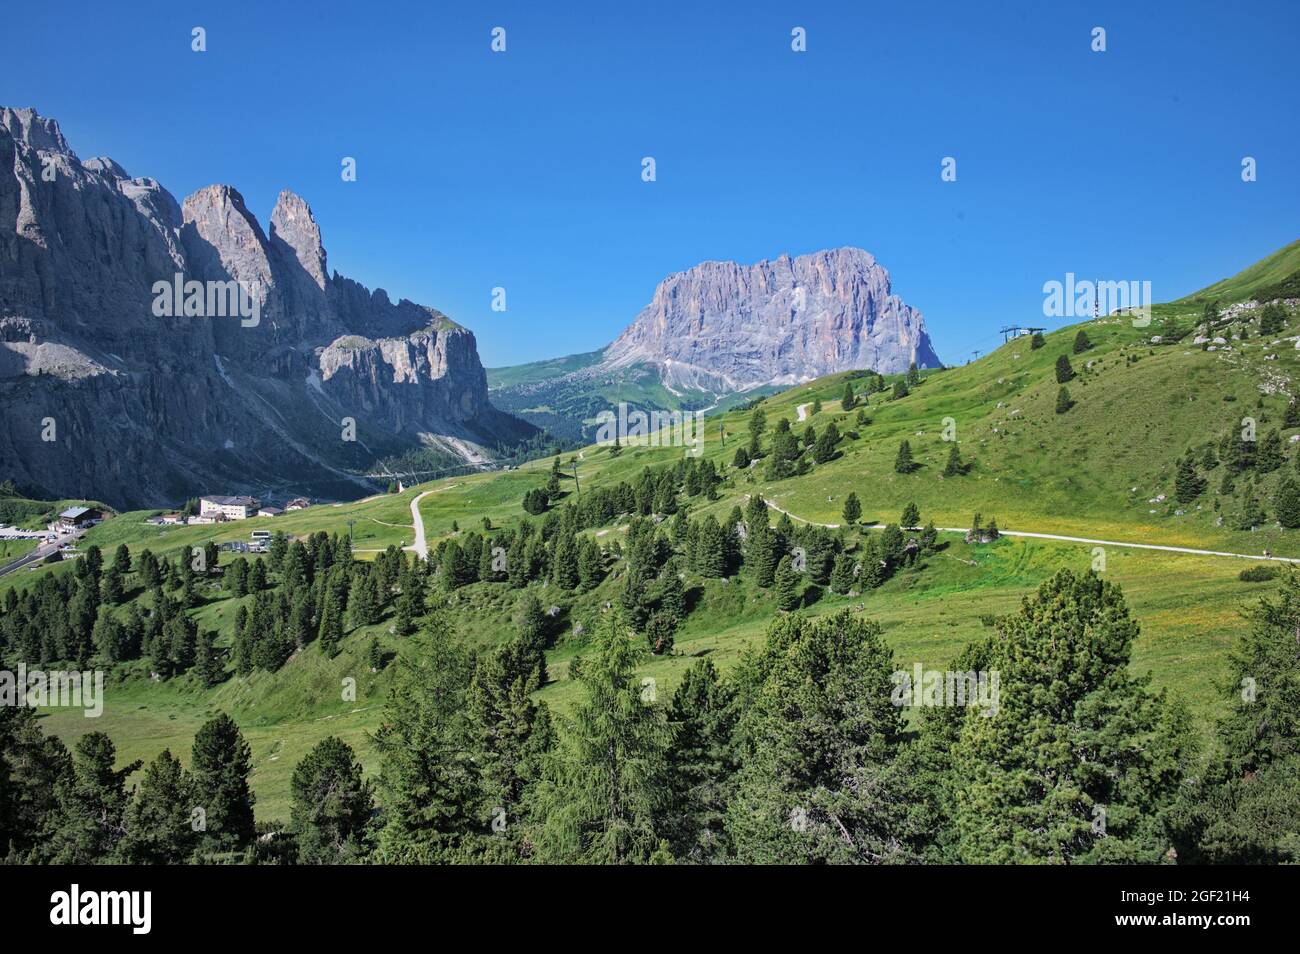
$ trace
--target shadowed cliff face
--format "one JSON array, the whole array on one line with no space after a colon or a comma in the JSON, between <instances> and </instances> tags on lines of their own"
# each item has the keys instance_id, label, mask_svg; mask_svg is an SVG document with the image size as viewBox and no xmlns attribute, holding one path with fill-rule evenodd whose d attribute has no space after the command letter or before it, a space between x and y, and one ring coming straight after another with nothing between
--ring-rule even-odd
<instances>
[{"instance_id":1,"label":"shadowed cliff face","mask_svg":"<svg viewBox=\"0 0 1300 954\"><path fill-rule=\"evenodd\" d=\"M747 266L731 262L706 262L661 281L651 301L606 351L603 363L607 368L649 363L658 366L666 384L721 392L743 390L762 385L789 385L838 371L868 368L884 373L904 372L913 360L921 367L940 366L919 312L892 294L888 272L865 250L842 248L791 258L787 256Z\"/></svg>"},{"instance_id":2,"label":"shadowed cliff face","mask_svg":"<svg viewBox=\"0 0 1300 954\"><path fill-rule=\"evenodd\" d=\"M92 496L120 506L159 505L201 492L298 492L324 496L354 496L373 484L358 478L377 459L421 446L468 447L519 440L535 429L492 408L473 335L438 312L330 274L319 228L306 202L288 191L280 194L266 233L234 188L213 184L179 204L154 179L134 178L110 159L78 160L54 122L27 110L0 110L0 474L59 496ZM172 286L180 281L205 283L199 312L158 307L156 282ZM246 312L217 313L225 289L245 295ZM344 440L344 417L355 420L355 440Z\"/></svg>"}]
</instances>

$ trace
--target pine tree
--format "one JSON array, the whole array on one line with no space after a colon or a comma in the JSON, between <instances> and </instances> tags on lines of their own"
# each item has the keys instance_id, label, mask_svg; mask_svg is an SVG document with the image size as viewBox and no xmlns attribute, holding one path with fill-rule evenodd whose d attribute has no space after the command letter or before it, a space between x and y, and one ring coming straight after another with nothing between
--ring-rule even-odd
<instances>
[{"instance_id":1,"label":"pine tree","mask_svg":"<svg viewBox=\"0 0 1300 954\"><path fill-rule=\"evenodd\" d=\"M1272 427L1263 437L1259 444L1256 457L1256 468L1259 473L1269 473L1282 467L1285 463L1285 452L1282 438L1278 429Z\"/></svg>"},{"instance_id":2,"label":"pine tree","mask_svg":"<svg viewBox=\"0 0 1300 954\"><path fill-rule=\"evenodd\" d=\"M920 381L919 369L916 362L912 361L909 366L906 376L906 381L909 386L916 386Z\"/></svg>"},{"instance_id":3,"label":"pine tree","mask_svg":"<svg viewBox=\"0 0 1300 954\"><path fill-rule=\"evenodd\" d=\"M966 863L1089 862L1161 863L1170 848L1165 826L1190 756L1184 716L1150 689L1150 675L1136 676L1128 667L1137 630L1118 587L1090 573L1081 576L1062 569L1014 614L1002 619L988 668L1000 677L991 717L971 708L965 716L953 760L962 776L956 810L961 859Z\"/></svg>"},{"instance_id":4,"label":"pine tree","mask_svg":"<svg viewBox=\"0 0 1300 954\"><path fill-rule=\"evenodd\" d=\"M854 566L852 558L846 553L842 552L836 557L830 583L832 591L841 595L847 595L854 587L855 579L853 570Z\"/></svg>"},{"instance_id":5,"label":"pine tree","mask_svg":"<svg viewBox=\"0 0 1300 954\"><path fill-rule=\"evenodd\" d=\"M1066 384L1075 377L1075 373L1067 356L1063 354L1057 358L1055 369L1056 380L1058 384Z\"/></svg>"},{"instance_id":6,"label":"pine tree","mask_svg":"<svg viewBox=\"0 0 1300 954\"><path fill-rule=\"evenodd\" d=\"M951 445L947 461L943 473L945 477L959 476L965 473L965 467L962 461L957 443L954 441Z\"/></svg>"},{"instance_id":7,"label":"pine tree","mask_svg":"<svg viewBox=\"0 0 1300 954\"><path fill-rule=\"evenodd\" d=\"M1281 479L1276 490L1274 500L1274 508L1279 522L1284 528L1291 529L1300 528L1300 485L1292 475L1286 474Z\"/></svg>"},{"instance_id":8,"label":"pine tree","mask_svg":"<svg viewBox=\"0 0 1300 954\"><path fill-rule=\"evenodd\" d=\"M107 861L118 845L123 833L122 821L128 802L125 779L141 766L141 761L136 761L120 769L115 769L116 749L108 736L100 732L91 732L81 737L75 745L72 772L61 778L55 789L55 807L47 818L38 849L42 861L53 864L88 864Z\"/></svg>"},{"instance_id":9,"label":"pine tree","mask_svg":"<svg viewBox=\"0 0 1300 954\"><path fill-rule=\"evenodd\" d=\"M851 381L846 381L843 395L841 400L842 410L849 411L853 409L856 405L857 399Z\"/></svg>"},{"instance_id":10,"label":"pine tree","mask_svg":"<svg viewBox=\"0 0 1300 954\"><path fill-rule=\"evenodd\" d=\"M354 627L373 625L379 621L380 615L379 597L377 590L377 573L364 571L361 579L352 587L349 595L348 612Z\"/></svg>"},{"instance_id":11,"label":"pine tree","mask_svg":"<svg viewBox=\"0 0 1300 954\"><path fill-rule=\"evenodd\" d=\"M1253 530L1264 524L1265 516L1256 493L1254 482L1247 482L1245 493L1236 512L1233 522L1234 529L1243 530Z\"/></svg>"},{"instance_id":12,"label":"pine tree","mask_svg":"<svg viewBox=\"0 0 1300 954\"><path fill-rule=\"evenodd\" d=\"M200 629L196 639L193 673L203 687L212 688L224 679L224 668L219 650L212 644L216 635L214 632Z\"/></svg>"},{"instance_id":13,"label":"pine tree","mask_svg":"<svg viewBox=\"0 0 1300 954\"><path fill-rule=\"evenodd\" d=\"M248 570L247 561L242 558L236 558L226 567L225 582L232 595L238 599L248 594Z\"/></svg>"},{"instance_id":14,"label":"pine tree","mask_svg":"<svg viewBox=\"0 0 1300 954\"><path fill-rule=\"evenodd\" d=\"M1031 338L1030 343L1031 350L1038 350L1045 346L1045 340L1041 332L1034 332Z\"/></svg>"},{"instance_id":15,"label":"pine tree","mask_svg":"<svg viewBox=\"0 0 1300 954\"><path fill-rule=\"evenodd\" d=\"M771 626L764 650L743 663L736 679L738 709L743 713L736 732L744 753L727 810L727 829L741 863L878 863L910 860L906 848L907 799L897 762L904 745L905 725L901 708L891 703L891 674L896 668L879 626L841 612L825 618L784 617Z\"/></svg>"},{"instance_id":16,"label":"pine tree","mask_svg":"<svg viewBox=\"0 0 1300 954\"><path fill-rule=\"evenodd\" d=\"M751 458L744 445L738 445L733 459L732 466L739 470L747 469L750 465Z\"/></svg>"},{"instance_id":17,"label":"pine tree","mask_svg":"<svg viewBox=\"0 0 1300 954\"><path fill-rule=\"evenodd\" d=\"M556 541L553 557L552 572L551 576L556 585L565 590L572 590L577 588L580 580L576 545L574 537L570 534L562 534Z\"/></svg>"},{"instance_id":18,"label":"pine tree","mask_svg":"<svg viewBox=\"0 0 1300 954\"><path fill-rule=\"evenodd\" d=\"M671 654L675 642L675 635L677 624L670 614L656 609L650 613L645 625L645 632L648 648L654 656Z\"/></svg>"},{"instance_id":19,"label":"pine tree","mask_svg":"<svg viewBox=\"0 0 1300 954\"><path fill-rule=\"evenodd\" d=\"M1072 409L1074 403L1067 388L1062 386L1058 391L1055 408L1056 414L1063 414Z\"/></svg>"},{"instance_id":20,"label":"pine tree","mask_svg":"<svg viewBox=\"0 0 1300 954\"><path fill-rule=\"evenodd\" d=\"M385 810L385 824L379 836L379 858L389 863L443 863L460 858L465 843L486 828L486 820L480 817L479 789L467 699L474 658L461 643L452 638L442 614L437 611L412 639L412 651L397 654L381 727L373 736L380 764L376 787Z\"/></svg>"},{"instance_id":21,"label":"pine tree","mask_svg":"<svg viewBox=\"0 0 1300 954\"><path fill-rule=\"evenodd\" d=\"M220 851L243 848L251 842L255 833L253 807L256 798L249 789L248 778L251 771L251 750L232 718L223 713L204 724L195 735L191 757L191 767L195 804L204 810L205 830L201 839L207 848Z\"/></svg>"},{"instance_id":22,"label":"pine tree","mask_svg":"<svg viewBox=\"0 0 1300 954\"><path fill-rule=\"evenodd\" d=\"M909 474L916 468L909 442L905 440L900 443L894 466L895 471L900 474Z\"/></svg>"},{"instance_id":23,"label":"pine tree","mask_svg":"<svg viewBox=\"0 0 1300 954\"><path fill-rule=\"evenodd\" d=\"M1260 336L1271 336L1280 334L1284 329L1286 317L1286 312L1278 302L1268 302L1261 311L1260 320Z\"/></svg>"},{"instance_id":24,"label":"pine tree","mask_svg":"<svg viewBox=\"0 0 1300 954\"><path fill-rule=\"evenodd\" d=\"M755 529L751 527L747 541L745 555L746 566L752 571L756 585L765 588L772 585L777 564L777 539L775 533L768 527L764 525Z\"/></svg>"},{"instance_id":25,"label":"pine tree","mask_svg":"<svg viewBox=\"0 0 1300 954\"><path fill-rule=\"evenodd\" d=\"M725 860L728 849L725 821L728 789L735 767L733 739L736 717L732 690L719 676L712 662L707 658L698 661L686 670L673 696L668 715L669 723L673 730L673 741L668 755L673 810L668 817L669 837L674 857L686 862L698 863Z\"/></svg>"},{"instance_id":26,"label":"pine tree","mask_svg":"<svg viewBox=\"0 0 1300 954\"><path fill-rule=\"evenodd\" d=\"M914 528L920 526L920 513L918 508L915 503L909 503L905 508L901 516L901 527L906 528Z\"/></svg>"},{"instance_id":27,"label":"pine tree","mask_svg":"<svg viewBox=\"0 0 1300 954\"><path fill-rule=\"evenodd\" d=\"M352 861L364 853L373 801L370 783L364 779L362 767L351 747L335 736L330 736L313 747L296 766L290 781L290 827L295 834L300 862L307 864L334 864Z\"/></svg>"},{"instance_id":28,"label":"pine tree","mask_svg":"<svg viewBox=\"0 0 1300 954\"><path fill-rule=\"evenodd\" d=\"M475 763L480 773L482 814L493 818L494 844L503 841L504 861L517 861L523 847L527 794L540 776L544 759L554 744L554 732L546 706L533 701L530 694L538 688L539 663L523 640L517 637L479 658L467 696L471 740L475 748Z\"/></svg>"},{"instance_id":29,"label":"pine tree","mask_svg":"<svg viewBox=\"0 0 1300 954\"><path fill-rule=\"evenodd\" d=\"M1084 330L1080 328L1074 340L1072 349L1074 354L1081 354L1092 348L1093 346Z\"/></svg>"},{"instance_id":30,"label":"pine tree","mask_svg":"<svg viewBox=\"0 0 1300 954\"><path fill-rule=\"evenodd\" d=\"M193 782L178 760L166 748L145 770L125 815L125 836L120 847L120 860L127 864L152 864L161 865L186 863L197 846L199 833L195 829L191 812L194 805Z\"/></svg>"},{"instance_id":31,"label":"pine tree","mask_svg":"<svg viewBox=\"0 0 1300 954\"><path fill-rule=\"evenodd\" d=\"M326 586L326 593L318 631L318 640L321 651L327 658L333 658L338 654L344 633L342 601L336 582L331 581Z\"/></svg>"},{"instance_id":32,"label":"pine tree","mask_svg":"<svg viewBox=\"0 0 1300 954\"><path fill-rule=\"evenodd\" d=\"M1208 482L1197 474L1194 461L1189 451L1178 463L1175 481L1174 497L1180 504L1190 504L1205 491Z\"/></svg>"},{"instance_id":33,"label":"pine tree","mask_svg":"<svg viewBox=\"0 0 1300 954\"><path fill-rule=\"evenodd\" d=\"M547 863L599 864L645 862L662 853L671 801L668 753L672 735L663 707L644 700L636 652L619 612L607 614L595 631L592 652L584 656L579 678L584 695L548 764L537 791L537 828L534 838L540 861Z\"/></svg>"},{"instance_id":34,"label":"pine tree","mask_svg":"<svg viewBox=\"0 0 1300 954\"><path fill-rule=\"evenodd\" d=\"M836 447L840 438L836 425L832 422L828 424L820 438L816 441L813 451L813 459L819 464L828 462L833 459L836 453Z\"/></svg>"},{"instance_id":35,"label":"pine tree","mask_svg":"<svg viewBox=\"0 0 1300 954\"><path fill-rule=\"evenodd\" d=\"M590 591L599 585L604 575L603 556L600 546L593 540L584 538L579 547L578 556L578 571L581 588L585 591Z\"/></svg>"},{"instance_id":36,"label":"pine tree","mask_svg":"<svg viewBox=\"0 0 1300 954\"><path fill-rule=\"evenodd\" d=\"M714 579L724 577L727 573L727 556L725 539L722 528L713 515L709 513L701 523L699 535L696 546L696 567L701 576Z\"/></svg>"},{"instance_id":37,"label":"pine tree","mask_svg":"<svg viewBox=\"0 0 1300 954\"><path fill-rule=\"evenodd\" d=\"M784 611L791 611L798 608L802 603L802 588L800 575L793 569L791 560L787 555L780 559L774 574L774 587L778 608Z\"/></svg>"},{"instance_id":38,"label":"pine tree","mask_svg":"<svg viewBox=\"0 0 1300 954\"><path fill-rule=\"evenodd\" d=\"M846 498L842 511L842 516L846 525L851 527L857 523L861 516L861 507L855 492L851 491Z\"/></svg>"}]
</instances>

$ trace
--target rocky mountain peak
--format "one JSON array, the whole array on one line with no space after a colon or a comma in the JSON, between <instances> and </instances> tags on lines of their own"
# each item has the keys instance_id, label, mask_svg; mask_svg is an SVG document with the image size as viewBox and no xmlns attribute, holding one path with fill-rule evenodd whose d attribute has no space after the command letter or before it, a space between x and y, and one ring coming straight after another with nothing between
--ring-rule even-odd
<instances>
[{"instance_id":1,"label":"rocky mountain peak","mask_svg":"<svg viewBox=\"0 0 1300 954\"><path fill-rule=\"evenodd\" d=\"M272 275L268 252L269 244L256 218L247 208L241 194L231 186L215 184L203 188L186 197L182 205L182 238L191 262L205 279L231 278L265 286L270 284Z\"/></svg>"},{"instance_id":2,"label":"rocky mountain peak","mask_svg":"<svg viewBox=\"0 0 1300 954\"><path fill-rule=\"evenodd\" d=\"M845 369L869 368L885 373L904 371L913 360L922 368L940 365L919 312L893 294L889 274L868 251L845 246L793 257L786 254L750 265L727 261L708 261L669 276L658 285L648 305L606 351L602 364L613 369L639 363L658 366L666 385L702 388L716 392L742 390L762 385L789 385Z\"/></svg>"},{"instance_id":3,"label":"rocky mountain peak","mask_svg":"<svg viewBox=\"0 0 1300 954\"><path fill-rule=\"evenodd\" d=\"M317 286L323 290L328 282L327 259L319 227L309 206L301 197L286 189L280 192L270 220L270 232L273 245L278 240L284 243Z\"/></svg>"},{"instance_id":4,"label":"rocky mountain peak","mask_svg":"<svg viewBox=\"0 0 1300 954\"><path fill-rule=\"evenodd\" d=\"M18 108L0 107L0 125L4 126L14 139L39 151L56 153L76 158L63 135L57 122L53 119L42 117L32 108Z\"/></svg>"}]
</instances>

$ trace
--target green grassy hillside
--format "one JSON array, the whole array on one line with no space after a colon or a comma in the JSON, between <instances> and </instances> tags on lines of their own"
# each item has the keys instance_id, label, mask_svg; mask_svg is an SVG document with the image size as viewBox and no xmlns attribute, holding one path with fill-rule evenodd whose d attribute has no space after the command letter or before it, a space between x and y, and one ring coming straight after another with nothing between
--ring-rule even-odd
<instances>
[{"instance_id":1,"label":"green grassy hillside","mask_svg":"<svg viewBox=\"0 0 1300 954\"><path fill-rule=\"evenodd\" d=\"M1300 239L1232 276L1220 281L1186 297L1183 301L1207 301L1218 300L1226 302L1239 301L1255 298L1266 301L1275 298L1292 298L1300 296Z\"/></svg>"}]
</instances>

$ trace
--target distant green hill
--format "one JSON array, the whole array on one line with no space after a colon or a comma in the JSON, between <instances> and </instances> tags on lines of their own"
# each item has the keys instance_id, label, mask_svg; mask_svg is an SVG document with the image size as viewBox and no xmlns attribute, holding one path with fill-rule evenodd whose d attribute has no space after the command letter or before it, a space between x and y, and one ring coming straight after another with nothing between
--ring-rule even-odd
<instances>
[{"instance_id":1,"label":"distant green hill","mask_svg":"<svg viewBox=\"0 0 1300 954\"><path fill-rule=\"evenodd\" d=\"M1280 298L1300 298L1300 241L1299 239L1229 278L1224 279L1184 298L1182 302L1219 300L1225 302L1232 302L1253 299L1264 301Z\"/></svg>"},{"instance_id":2,"label":"distant green hill","mask_svg":"<svg viewBox=\"0 0 1300 954\"><path fill-rule=\"evenodd\" d=\"M486 369L488 387L493 390L531 384L551 379L595 364L600 361L603 351L597 350L589 352L533 362L512 366Z\"/></svg>"}]
</instances>

